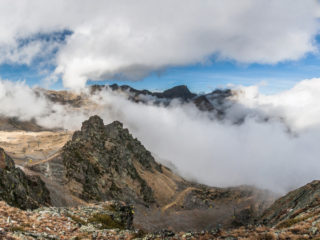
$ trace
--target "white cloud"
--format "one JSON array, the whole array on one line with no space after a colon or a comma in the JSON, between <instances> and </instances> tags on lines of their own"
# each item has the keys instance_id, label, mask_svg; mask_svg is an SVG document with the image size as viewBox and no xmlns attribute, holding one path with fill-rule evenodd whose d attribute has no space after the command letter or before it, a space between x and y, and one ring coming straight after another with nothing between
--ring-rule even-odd
<instances>
[{"instance_id":1,"label":"white cloud","mask_svg":"<svg viewBox=\"0 0 320 240\"><path fill-rule=\"evenodd\" d=\"M73 35L68 38L66 44L60 48L56 60L56 74L61 74L66 87L83 87L88 79L97 80L113 77L128 77L132 79L136 79L151 71L160 69L173 65L182 65L208 61L208 57L215 53L220 59L231 59L245 63L257 62L262 63L275 63L286 60L295 60L303 57L306 53L318 51L313 40L320 28L316 18L319 11L319 5L317 1L309 0L304 1L296 0L220 0L204 1L189 0L185 1L177 0L166 0L160 1L152 0L134 1L112 0L107 1L95 0L46 1L42 0L16 1L2 0L0 4L0 52L6 52L5 57L0 58L0 62L8 61L28 64L33 57L38 54L41 47L17 51L17 39L22 38L27 38L39 32L48 32L66 29L73 31Z\"/></svg>"},{"instance_id":2,"label":"white cloud","mask_svg":"<svg viewBox=\"0 0 320 240\"><path fill-rule=\"evenodd\" d=\"M294 131L299 131L312 128L320 124L320 82L320 78L314 78L305 80L298 83L291 89L272 95L264 95L259 93L259 89L255 86L247 87L240 87L241 90L235 98L239 102L248 108L255 109L259 109L267 114L267 116L276 116L281 119L281 116Z\"/></svg>"},{"instance_id":3,"label":"white cloud","mask_svg":"<svg viewBox=\"0 0 320 240\"><path fill-rule=\"evenodd\" d=\"M159 160L163 159L172 162L184 177L195 179L199 182L214 186L226 186L242 184L251 184L283 193L291 189L305 184L315 179L319 179L320 165L319 161L320 149L318 145L320 133L320 108L316 106L320 101L320 79L303 80L290 90L274 95L261 95L256 87L242 88L242 93L237 96L235 105L228 110L227 119L223 121L217 121L210 113L201 112L191 104L182 104L175 102L168 107L140 104L129 101L126 97L118 93L106 91L92 97L91 100L97 103L96 107L77 109L49 102L41 95L37 95L23 83L13 83L6 81L0 81L0 114L27 120L33 118L40 124L47 127L61 127L75 130L80 128L82 122L92 115L97 114L101 116L106 124L119 119ZM239 117L245 117L242 124L231 123ZM289 126L295 134L287 132ZM261 121L264 117L268 117L269 121Z\"/></svg>"}]
</instances>

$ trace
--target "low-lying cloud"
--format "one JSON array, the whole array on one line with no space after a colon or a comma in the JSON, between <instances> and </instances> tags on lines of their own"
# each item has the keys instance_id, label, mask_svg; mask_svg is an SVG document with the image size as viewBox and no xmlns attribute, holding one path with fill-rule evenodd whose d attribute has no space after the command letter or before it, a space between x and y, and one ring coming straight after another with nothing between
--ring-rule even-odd
<instances>
[{"instance_id":1,"label":"low-lying cloud","mask_svg":"<svg viewBox=\"0 0 320 240\"><path fill-rule=\"evenodd\" d=\"M241 63L263 63L272 64L287 60L297 60L309 53L318 52L315 37L319 30L319 2L311 0L302 1L298 0L213 0L209 1L183 0L145 0L141 1L105 0L66 0L45 1L41 0L19 1L1 0L0 5L0 63L32 64L40 56L49 56L55 70L46 78L53 81L61 76L65 87L73 88L84 87L88 80L103 80L113 78L121 78L138 79L153 71L161 70L169 66L179 66L198 63L208 63L213 55L218 59L234 60ZM36 36L66 31L70 32L65 41L55 38L44 39ZM34 41L24 41L30 38Z\"/></svg>"},{"instance_id":2,"label":"low-lying cloud","mask_svg":"<svg viewBox=\"0 0 320 240\"><path fill-rule=\"evenodd\" d=\"M39 95L22 83L15 83L0 81L1 89L0 94L1 114L26 120L33 118L40 124L47 127L60 127L74 129L80 128L82 121L94 114L99 114L107 124L114 120L120 120L154 155L161 162L171 161L176 167L177 171L185 177L213 186L230 186L242 184L254 185L283 193L293 188L319 178L320 166L318 158L320 154L318 143L320 135L320 110L317 106L320 94L320 79L303 80L290 90L274 95L261 95L255 87L237 89L238 95L233 97L234 104L228 108L225 120L218 120L210 113L200 111L192 104L182 104L178 101L174 101L168 106L156 106L152 104L135 103L128 100L125 95L105 90L89 98L96 104L94 108L88 109L78 109L49 102L43 95ZM245 116L241 124L234 124L234 119Z\"/></svg>"}]
</instances>

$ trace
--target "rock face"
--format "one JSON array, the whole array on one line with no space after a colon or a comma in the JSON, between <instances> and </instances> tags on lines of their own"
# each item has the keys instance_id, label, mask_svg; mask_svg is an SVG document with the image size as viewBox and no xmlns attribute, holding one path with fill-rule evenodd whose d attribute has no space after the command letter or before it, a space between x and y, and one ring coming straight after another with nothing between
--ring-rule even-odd
<instances>
[{"instance_id":1,"label":"rock face","mask_svg":"<svg viewBox=\"0 0 320 240\"><path fill-rule=\"evenodd\" d=\"M24 172L20 168L16 168L14 163L12 159L6 154L2 148L0 148L0 200L4 200L10 205L18 207L22 209L33 209L38 207L42 205L46 205L50 204L49 192L45 186L42 180L37 176L26 176Z\"/></svg>"},{"instance_id":2,"label":"rock face","mask_svg":"<svg viewBox=\"0 0 320 240\"><path fill-rule=\"evenodd\" d=\"M306 216L310 215L310 217L320 214L320 180L316 180L302 187L290 192L276 201L265 211L261 217L261 222L270 226L294 224L307 219L307 218L301 216Z\"/></svg>"},{"instance_id":3,"label":"rock face","mask_svg":"<svg viewBox=\"0 0 320 240\"><path fill-rule=\"evenodd\" d=\"M66 177L73 193L84 200L96 200L98 201L110 199L120 199L128 201L138 201L148 203L154 203L154 198L152 190L141 176L137 173L136 165L140 165L145 171L161 171L161 166L155 162L152 156L137 139L134 139L127 129L124 129L121 123L116 121L108 125L104 126L102 119L97 116L93 116L88 120L83 123L81 130L74 133L72 140L65 145L62 152L63 163L66 170Z\"/></svg>"}]
</instances>

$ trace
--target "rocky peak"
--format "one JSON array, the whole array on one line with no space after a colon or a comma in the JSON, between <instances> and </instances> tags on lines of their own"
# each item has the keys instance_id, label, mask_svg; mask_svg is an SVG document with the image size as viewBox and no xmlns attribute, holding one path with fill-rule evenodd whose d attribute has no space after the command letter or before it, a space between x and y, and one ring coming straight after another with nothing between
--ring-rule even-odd
<instances>
[{"instance_id":1,"label":"rocky peak","mask_svg":"<svg viewBox=\"0 0 320 240\"><path fill-rule=\"evenodd\" d=\"M87 120L82 123L81 132L86 132L103 133L104 131L104 125L103 121L99 116L95 115L96 116L92 116Z\"/></svg>"},{"instance_id":2,"label":"rocky peak","mask_svg":"<svg viewBox=\"0 0 320 240\"><path fill-rule=\"evenodd\" d=\"M73 136L73 141L77 140L82 139L82 140L87 139L91 141L102 141L106 138L106 134L105 129L103 122L101 118L95 115L95 116L90 117L90 118L82 123L81 131L76 131Z\"/></svg>"},{"instance_id":3,"label":"rocky peak","mask_svg":"<svg viewBox=\"0 0 320 240\"><path fill-rule=\"evenodd\" d=\"M184 100L188 100L196 96L195 94L191 93L187 86L185 85L179 85L164 91L161 95L160 97L167 98L171 98L169 99L176 98L180 98Z\"/></svg>"},{"instance_id":4,"label":"rocky peak","mask_svg":"<svg viewBox=\"0 0 320 240\"><path fill-rule=\"evenodd\" d=\"M137 170L137 164L148 172L154 170L161 171L161 166L156 163L150 152L146 150L142 144L129 133L128 129L124 129L122 123L116 121L105 126L102 119L97 116L92 116L87 121L83 122L81 130L74 133L72 140L64 146L62 154L63 161L66 171L66 177L71 186L74 185L73 192L79 197L85 200L103 200L114 199L137 200L145 202L153 202L152 190L141 177Z\"/></svg>"}]
</instances>

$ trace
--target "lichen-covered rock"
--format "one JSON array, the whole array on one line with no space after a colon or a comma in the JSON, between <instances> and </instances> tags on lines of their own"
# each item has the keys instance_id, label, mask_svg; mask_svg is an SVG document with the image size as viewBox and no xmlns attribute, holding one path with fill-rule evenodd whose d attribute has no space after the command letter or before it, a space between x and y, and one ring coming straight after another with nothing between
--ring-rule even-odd
<instances>
[{"instance_id":1,"label":"lichen-covered rock","mask_svg":"<svg viewBox=\"0 0 320 240\"><path fill-rule=\"evenodd\" d=\"M10 156L9 157L1 147L0 150L0 200L4 200L10 205L18 207L22 209L33 209L38 207L42 205L46 205L50 204L50 199L49 192L45 186L44 182L37 176L27 176L20 168L16 168L14 163Z\"/></svg>"},{"instance_id":2,"label":"lichen-covered rock","mask_svg":"<svg viewBox=\"0 0 320 240\"><path fill-rule=\"evenodd\" d=\"M106 202L76 207L44 207L36 209L32 211L25 211L9 206L4 202L0 200L0 239L52 239L60 240L65 239L133 239L136 234L132 227L133 211L132 207L122 202L116 201Z\"/></svg>"}]
</instances>

